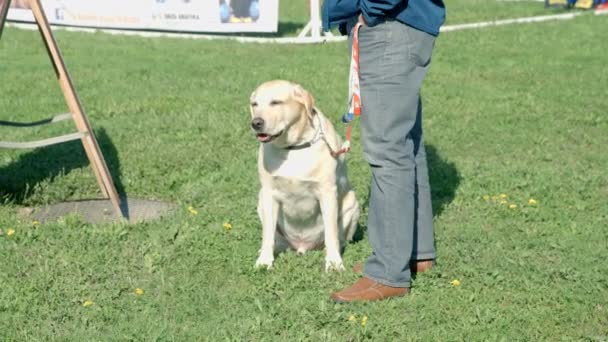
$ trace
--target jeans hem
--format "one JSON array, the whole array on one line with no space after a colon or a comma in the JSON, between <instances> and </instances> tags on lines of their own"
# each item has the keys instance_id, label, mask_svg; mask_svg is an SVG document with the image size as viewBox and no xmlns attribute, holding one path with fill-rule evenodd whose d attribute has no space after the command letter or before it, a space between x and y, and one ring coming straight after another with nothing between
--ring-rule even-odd
<instances>
[{"instance_id":1,"label":"jeans hem","mask_svg":"<svg viewBox=\"0 0 608 342\"><path fill-rule=\"evenodd\" d=\"M387 286L399 288L410 288L410 282L395 282L380 278L364 273L365 276L370 279Z\"/></svg>"},{"instance_id":2,"label":"jeans hem","mask_svg":"<svg viewBox=\"0 0 608 342\"><path fill-rule=\"evenodd\" d=\"M411 261L416 261L433 260L433 263L435 263L436 255L436 253L422 253L413 255L412 254Z\"/></svg>"}]
</instances>

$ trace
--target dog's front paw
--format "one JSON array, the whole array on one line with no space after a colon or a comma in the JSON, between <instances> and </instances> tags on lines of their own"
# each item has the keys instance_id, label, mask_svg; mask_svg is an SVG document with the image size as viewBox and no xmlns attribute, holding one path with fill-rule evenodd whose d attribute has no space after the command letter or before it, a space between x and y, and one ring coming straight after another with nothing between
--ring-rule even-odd
<instances>
[{"instance_id":1,"label":"dog's front paw","mask_svg":"<svg viewBox=\"0 0 608 342\"><path fill-rule=\"evenodd\" d=\"M269 255L260 255L257 260L255 264L256 269L257 268L262 268L271 269L273 264L274 259L273 255L267 256Z\"/></svg>"},{"instance_id":2,"label":"dog's front paw","mask_svg":"<svg viewBox=\"0 0 608 342\"><path fill-rule=\"evenodd\" d=\"M333 258L328 258L330 257L326 258L325 269L326 272L335 271L343 271L345 270L341 257Z\"/></svg>"}]
</instances>

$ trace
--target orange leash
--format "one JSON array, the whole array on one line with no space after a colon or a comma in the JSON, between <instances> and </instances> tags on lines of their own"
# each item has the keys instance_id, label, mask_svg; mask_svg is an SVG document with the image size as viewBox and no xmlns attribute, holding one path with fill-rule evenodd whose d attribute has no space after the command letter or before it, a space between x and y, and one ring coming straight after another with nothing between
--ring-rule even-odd
<instances>
[{"instance_id":1,"label":"orange leash","mask_svg":"<svg viewBox=\"0 0 608 342\"><path fill-rule=\"evenodd\" d=\"M358 35L361 24L357 23L353 29L352 33L353 39L351 55L351 60L349 76L349 91L348 112L342 116L342 122L347 124L345 140L340 150L332 152L332 156L337 157L342 154L349 152L351 149L351 122L355 116L360 116L361 112L360 82L359 73L359 42Z\"/></svg>"}]
</instances>

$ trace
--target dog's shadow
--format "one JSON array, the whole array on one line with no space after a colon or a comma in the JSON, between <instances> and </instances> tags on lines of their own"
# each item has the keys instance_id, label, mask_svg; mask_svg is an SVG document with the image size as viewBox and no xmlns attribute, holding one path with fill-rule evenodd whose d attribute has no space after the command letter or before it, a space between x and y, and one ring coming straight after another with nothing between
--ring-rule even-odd
<instances>
[{"instance_id":1,"label":"dog's shadow","mask_svg":"<svg viewBox=\"0 0 608 342\"><path fill-rule=\"evenodd\" d=\"M460 183L461 177L454 164L442 158L437 151L432 145L425 145L429 173L431 192L433 217L440 216L444 209L454 198L456 190ZM363 239L367 230L367 221L360 222L353 238L353 243L357 243ZM369 208L369 202L370 194L368 191L367 196L361 197L361 206L365 208Z\"/></svg>"}]
</instances>

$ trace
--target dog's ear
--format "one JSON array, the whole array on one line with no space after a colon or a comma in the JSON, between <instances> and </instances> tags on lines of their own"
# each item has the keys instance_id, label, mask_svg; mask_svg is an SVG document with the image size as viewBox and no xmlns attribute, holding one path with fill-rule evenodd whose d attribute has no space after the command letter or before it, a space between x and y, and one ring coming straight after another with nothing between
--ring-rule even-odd
<instances>
[{"instance_id":1,"label":"dog's ear","mask_svg":"<svg viewBox=\"0 0 608 342\"><path fill-rule=\"evenodd\" d=\"M257 91L253 91L250 96L249 103L249 107L251 115L253 116L253 104L255 100L256 94Z\"/></svg>"},{"instance_id":2,"label":"dog's ear","mask_svg":"<svg viewBox=\"0 0 608 342\"><path fill-rule=\"evenodd\" d=\"M294 99L300 103L305 107L307 114L311 120L314 115L315 115L316 111L314 107L315 103L313 96L307 91L299 85L294 85L293 95Z\"/></svg>"}]
</instances>

